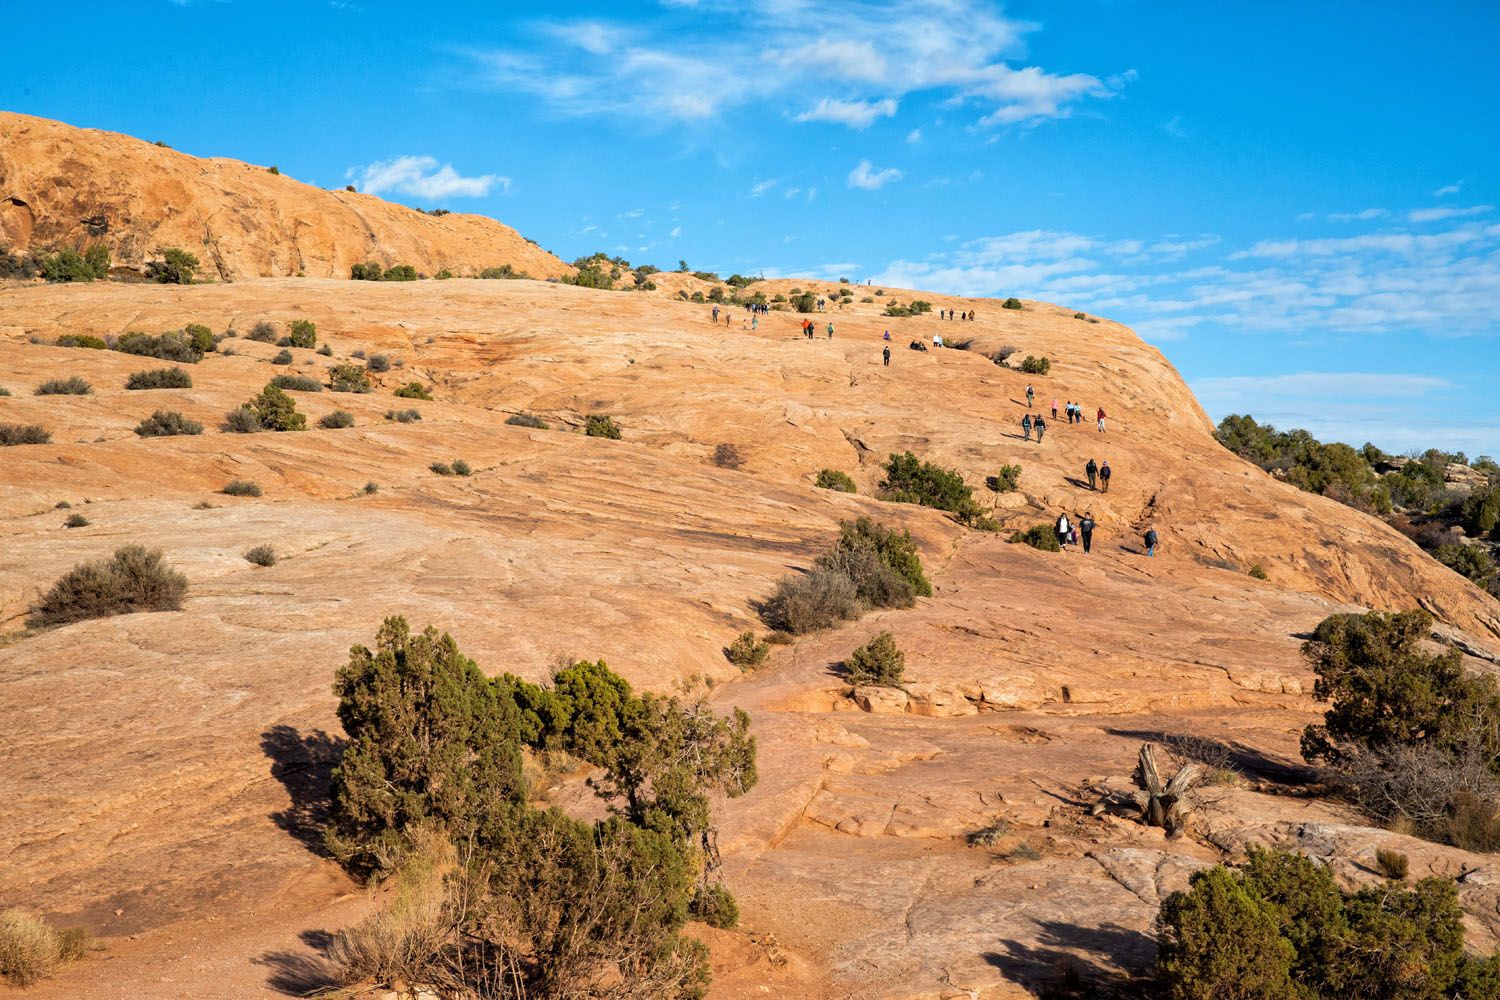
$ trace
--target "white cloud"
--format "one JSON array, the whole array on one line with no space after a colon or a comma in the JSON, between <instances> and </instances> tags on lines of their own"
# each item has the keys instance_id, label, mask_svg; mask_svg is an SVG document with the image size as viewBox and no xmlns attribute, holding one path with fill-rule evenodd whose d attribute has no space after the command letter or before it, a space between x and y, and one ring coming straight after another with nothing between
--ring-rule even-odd
<instances>
[{"instance_id":1,"label":"white cloud","mask_svg":"<svg viewBox=\"0 0 1500 1000\"><path fill-rule=\"evenodd\" d=\"M1327 216L1328 220L1334 222L1368 221L1387 216L1389 213L1387 209L1371 207L1357 212L1350 212L1332 213Z\"/></svg>"},{"instance_id":2,"label":"white cloud","mask_svg":"<svg viewBox=\"0 0 1500 1000\"><path fill-rule=\"evenodd\" d=\"M1493 206L1485 205L1480 205L1461 208L1437 208L1419 209L1408 212L1408 220L1414 223L1421 223L1474 216L1487 213L1493 210Z\"/></svg>"},{"instance_id":3,"label":"white cloud","mask_svg":"<svg viewBox=\"0 0 1500 1000\"><path fill-rule=\"evenodd\" d=\"M921 128L917 128L910 131L905 138L906 143L911 144L920 144L923 140L923 134Z\"/></svg>"},{"instance_id":4,"label":"white cloud","mask_svg":"<svg viewBox=\"0 0 1500 1000\"><path fill-rule=\"evenodd\" d=\"M1187 133L1182 127L1182 119L1181 115L1173 115L1169 120L1162 124L1161 130L1167 134L1175 138L1187 138Z\"/></svg>"},{"instance_id":5,"label":"white cloud","mask_svg":"<svg viewBox=\"0 0 1500 1000\"><path fill-rule=\"evenodd\" d=\"M484 197L495 188L508 192L511 182L508 177L492 174L467 177L461 175L449 164L440 165L435 157L406 155L372 163L362 168L350 168L346 175L351 178L358 177L361 190L373 194L394 192L414 197L440 200L455 197Z\"/></svg>"},{"instance_id":6,"label":"white cloud","mask_svg":"<svg viewBox=\"0 0 1500 1000\"><path fill-rule=\"evenodd\" d=\"M1348 396L1420 397L1451 388L1453 383L1444 378L1423 375L1345 372L1287 374L1271 376L1235 376L1198 379L1194 384L1201 397L1214 397L1241 401L1271 398L1320 399L1325 401Z\"/></svg>"},{"instance_id":7,"label":"white cloud","mask_svg":"<svg viewBox=\"0 0 1500 1000\"><path fill-rule=\"evenodd\" d=\"M669 237L674 239L680 237L682 233L682 226L676 226L668 233Z\"/></svg>"},{"instance_id":8,"label":"white cloud","mask_svg":"<svg viewBox=\"0 0 1500 1000\"><path fill-rule=\"evenodd\" d=\"M783 192L783 198L790 199L796 197L803 190L799 187L787 187Z\"/></svg>"},{"instance_id":9,"label":"white cloud","mask_svg":"<svg viewBox=\"0 0 1500 1000\"><path fill-rule=\"evenodd\" d=\"M750 191L751 197L759 197L778 185L780 181L775 178L755 182L752 186Z\"/></svg>"},{"instance_id":10,"label":"white cloud","mask_svg":"<svg viewBox=\"0 0 1500 1000\"><path fill-rule=\"evenodd\" d=\"M1055 74L1039 66L1014 67L1008 60L1022 52L1024 36L1039 26L1005 17L987 0L894 0L876 5L863 0L827 0L816 5L798 0L749 0L745 3L712 5L720 29L711 36L653 24L642 18L554 20L538 26L535 38L511 48L469 50L482 84L536 95L558 112L570 115L628 115L633 126L706 123L729 110L754 104L772 105L801 121L835 122L859 129L894 114L902 98L916 92L934 92L953 104L977 107L980 128L1069 117L1081 101L1112 98L1136 78L1133 71L1101 77L1085 73ZM838 38L825 41L830 23L838 25Z\"/></svg>"},{"instance_id":11,"label":"white cloud","mask_svg":"<svg viewBox=\"0 0 1500 1000\"><path fill-rule=\"evenodd\" d=\"M1433 197L1439 198L1460 193L1463 182L1456 182L1441 187L1433 192Z\"/></svg>"},{"instance_id":12,"label":"white cloud","mask_svg":"<svg viewBox=\"0 0 1500 1000\"><path fill-rule=\"evenodd\" d=\"M829 122L841 124L857 130L868 128L877 118L894 116L898 106L894 98L875 101L848 101L822 98L810 109L792 118L797 122Z\"/></svg>"},{"instance_id":13,"label":"white cloud","mask_svg":"<svg viewBox=\"0 0 1500 1000\"><path fill-rule=\"evenodd\" d=\"M620 219L631 219L638 218L644 215L644 209L640 208L634 208L621 213L617 217Z\"/></svg>"},{"instance_id":14,"label":"white cloud","mask_svg":"<svg viewBox=\"0 0 1500 1000\"><path fill-rule=\"evenodd\" d=\"M875 169L869 160L861 160L859 164L851 171L848 177L848 185L852 188L857 188L867 190L878 190L890 182L899 181L903 176L902 172L897 168Z\"/></svg>"}]
</instances>

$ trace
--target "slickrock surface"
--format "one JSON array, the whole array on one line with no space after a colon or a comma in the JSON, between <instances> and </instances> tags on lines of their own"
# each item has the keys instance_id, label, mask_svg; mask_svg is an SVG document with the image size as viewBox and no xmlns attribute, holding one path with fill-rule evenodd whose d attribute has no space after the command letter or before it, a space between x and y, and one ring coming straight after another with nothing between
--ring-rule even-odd
<instances>
[{"instance_id":1,"label":"slickrock surface","mask_svg":"<svg viewBox=\"0 0 1500 1000\"><path fill-rule=\"evenodd\" d=\"M1320 713L1299 642L1331 611L1426 606L1479 651L1500 649L1500 606L1377 520L1277 482L1217 446L1207 419L1168 362L1123 327L1036 302L1024 310L923 294L937 308L976 308L975 323L879 315L900 290L815 317L818 338L803 340L795 313L712 326L707 307L678 301L671 280L656 294L601 292L525 280L381 284L292 278L176 288L139 285L9 286L0 306L0 422L42 424L54 443L0 450L0 666L0 905L24 904L92 926L111 947L31 992L38 997L259 997L324 983L316 942L364 912L364 895L314 851L323 780L339 740L330 680L353 642L368 642L387 613L446 628L485 669L542 678L556 656L601 657L634 683L664 691L692 676L712 679L715 703L749 709L760 743L760 786L724 807L719 843L745 918L735 933L703 932L715 950L717 996L1016 997L1041 988L1065 954L1104 979L1149 964L1155 906L1193 871L1259 841L1299 845L1354 882L1372 879L1377 846L1408 852L1414 873L1457 874L1474 944L1493 948L1500 933L1500 862L1369 828L1350 810L1303 794L1297 734ZM744 676L721 655L781 574L808 566L845 520L864 513L913 531L936 595L782 647ZM27 606L67 568L132 541L161 547L192 583L183 611L100 620L20 638ZM1241 777L1207 789L1194 836L1169 841L1125 818L1089 814L1102 792L1125 787L1141 742L1181 733L1219 741ZM158 332L198 321L217 331L310 318L335 357L295 349L292 366L270 366L276 347L238 337L190 369L194 389L125 392L126 375L163 361L49 345L61 333ZM217 423L278 373L323 374L358 350L400 358L371 394L293 393L310 424L336 408L355 414L353 429L228 436ZM1023 466L1018 493L977 492L1007 530L965 530L941 513L872 499L887 454L908 448L981 484L1004 463ZM883 628L906 652L909 683L899 692L847 689L837 664ZM1099 520L1093 554L1045 554L1003 539L1064 510ZM1091 419L1080 426L1052 420L1043 445L1020 440L1027 383L1042 407L1080 400ZM140 440L131 428L159 407L204 422L203 436ZM1054 361L1047 378L995 366L981 353L1007 344ZM77 374L94 384L90 396L32 396L38 382ZM1116 474L1107 496L1080 484L1088 457L1109 461ZM592 411L614 416L623 440L587 439L578 430ZM861 496L813 489L822 467L850 472ZM234 477L259 482L263 498L231 498L215 492ZM432 387L433 403L393 398L392 390L414 379ZM938 331L972 350L908 351ZM461 457L474 476L439 478L427 465ZM271 543L283 559L259 569L241 553ZM1158 557L1146 559L1139 538L1149 523L1163 535ZM771 294L832 284L779 280L754 286ZM543 416L551 431L505 425L518 411ZM969 847L968 834L1003 820L994 844ZM744 457L738 470L713 464L722 443ZM412 406L422 421L397 425L384 413ZM881 366L881 332L890 329L893 362ZM92 524L63 529L73 511Z\"/></svg>"},{"instance_id":2,"label":"slickrock surface","mask_svg":"<svg viewBox=\"0 0 1500 1000\"><path fill-rule=\"evenodd\" d=\"M166 247L184 248L200 258L204 276L220 281L294 275L348 278L353 263L409 264L429 275L446 268L459 275L508 264L536 278L562 276L573 269L493 218L467 214L433 216L365 194L317 188L259 166L223 158L198 158L119 133L82 129L36 117L0 111L0 249L43 252L103 243L110 248L116 269L140 271Z\"/></svg>"}]
</instances>

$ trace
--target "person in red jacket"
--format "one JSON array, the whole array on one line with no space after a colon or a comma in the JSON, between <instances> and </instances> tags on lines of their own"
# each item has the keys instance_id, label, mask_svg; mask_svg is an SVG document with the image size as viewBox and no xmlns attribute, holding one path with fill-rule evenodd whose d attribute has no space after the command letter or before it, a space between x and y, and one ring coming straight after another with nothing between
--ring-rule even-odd
<instances>
[{"instance_id":1,"label":"person in red jacket","mask_svg":"<svg viewBox=\"0 0 1500 1000\"><path fill-rule=\"evenodd\" d=\"M1097 423L1098 431L1102 433L1105 432L1105 422L1106 416L1105 412L1101 407L1097 411Z\"/></svg>"}]
</instances>

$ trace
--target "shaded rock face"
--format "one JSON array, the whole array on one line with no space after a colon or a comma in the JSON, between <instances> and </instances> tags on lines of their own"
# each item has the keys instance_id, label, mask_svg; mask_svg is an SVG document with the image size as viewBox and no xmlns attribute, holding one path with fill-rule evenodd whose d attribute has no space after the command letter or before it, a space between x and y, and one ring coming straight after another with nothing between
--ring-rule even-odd
<instances>
[{"instance_id":1,"label":"shaded rock face","mask_svg":"<svg viewBox=\"0 0 1500 1000\"><path fill-rule=\"evenodd\" d=\"M187 249L201 260L203 277L224 281L274 276L348 277L354 263L409 264L429 276L445 268L461 275L507 264L538 279L569 274L572 268L493 219L458 213L435 217L364 194L319 189L253 165L227 159L201 159L120 134L80 129L30 116L0 112L0 247L41 252L105 243L116 269L140 272L167 247Z\"/></svg>"}]
</instances>

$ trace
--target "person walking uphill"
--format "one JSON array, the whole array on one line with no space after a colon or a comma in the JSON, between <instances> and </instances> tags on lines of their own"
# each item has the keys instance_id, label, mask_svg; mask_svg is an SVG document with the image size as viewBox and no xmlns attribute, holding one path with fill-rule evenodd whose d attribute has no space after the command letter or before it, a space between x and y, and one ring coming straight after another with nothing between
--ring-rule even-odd
<instances>
[{"instance_id":1,"label":"person walking uphill","mask_svg":"<svg viewBox=\"0 0 1500 1000\"><path fill-rule=\"evenodd\" d=\"M1046 423L1044 418L1041 413L1038 413L1033 421L1033 428L1035 429L1037 442L1039 445L1042 441L1046 427Z\"/></svg>"},{"instance_id":2,"label":"person walking uphill","mask_svg":"<svg viewBox=\"0 0 1500 1000\"><path fill-rule=\"evenodd\" d=\"M826 330L828 339L833 339L834 335L834 325L832 322L828 322Z\"/></svg>"},{"instance_id":3,"label":"person walking uphill","mask_svg":"<svg viewBox=\"0 0 1500 1000\"><path fill-rule=\"evenodd\" d=\"M888 345L883 347L883 365L888 367L890 363L891 351Z\"/></svg>"},{"instance_id":4,"label":"person walking uphill","mask_svg":"<svg viewBox=\"0 0 1500 1000\"><path fill-rule=\"evenodd\" d=\"M1058 419L1058 401L1054 398L1051 405L1051 415L1053 420Z\"/></svg>"},{"instance_id":5,"label":"person walking uphill","mask_svg":"<svg viewBox=\"0 0 1500 1000\"><path fill-rule=\"evenodd\" d=\"M1030 414L1028 413L1021 419L1021 424L1025 437L1026 442L1031 440L1032 422Z\"/></svg>"},{"instance_id":6,"label":"person walking uphill","mask_svg":"<svg viewBox=\"0 0 1500 1000\"><path fill-rule=\"evenodd\" d=\"M1105 411L1100 407L1097 412L1097 421L1098 431L1101 433L1105 432L1105 422L1106 416Z\"/></svg>"},{"instance_id":7,"label":"person walking uphill","mask_svg":"<svg viewBox=\"0 0 1500 1000\"><path fill-rule=\"evenodd\" d=\"M1090 553L1092 535L1096 525L1091 511L1087 511L1078 524L1084 554Z\"/></svg>"},{"instance_id":8,"label":"person walking uphill","mask_svg":"<svg viewBox=\"0 0 1500 1000\"><path fill-rule=\"evenodd\" d=\"M1034 407L1034 390L1033 386L1028 384L1026 390L1027 404L1029 410Z\"/></svg>"},{"instance_id":9,"label":"person walking uphill","mask_svg":"<svg viewBox=\"0 0 1500 1000\"><path fill-rule=\"evenodd\" d=\"M1108 462L1106 459L1100 467L1099 472L1103 487L1102 492L1108 493L1112 473Z\"/></svg>"},{"instance_id":10,"label":"person walking uphill","mask_svg":"<svg viewBox=\"0 0 1500 1000\"><path fill-rule=\"evenodd\" d=\"M1055 527L1055 533L1060 548L1065 548L1069 541L1071 529L1066 513L1061 513L1058 518Z\"/></svg>"},{"instance_id":11,"label":"person walking uphill","mask_svg":"<svg viewBox=\"0 0 1500 1000\"><path fill-rule=\"evenodd\" d=\"M1155 550L1159 543L1159 538L1154 526L1149 526L1143 539L1147 550L1146 555L1153 558Z\"/></svg>"},{"instance_id":12,"label":"person walking uphill","mask_svg":"<svg viewBox=\"0 0 1500 1000\"><path fill-rule=\"evenodd\" d=\"M1093 491L1096 489L1096 477L1099 470L1097 465L1091 457L1085 466L1085 470L1090 490Z\"/></svg>"}]
</instances>

